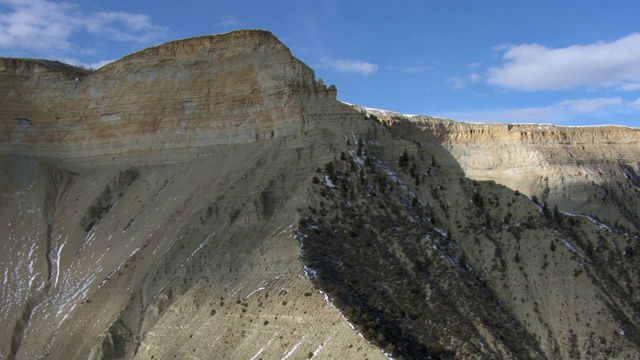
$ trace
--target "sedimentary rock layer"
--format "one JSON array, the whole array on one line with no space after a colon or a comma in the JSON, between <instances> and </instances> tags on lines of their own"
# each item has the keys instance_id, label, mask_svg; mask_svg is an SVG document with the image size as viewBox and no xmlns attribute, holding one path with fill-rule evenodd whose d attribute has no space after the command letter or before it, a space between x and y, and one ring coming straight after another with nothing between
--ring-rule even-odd
<instances>
[{"instance_id":1,"label":"sedimentary rock layer","mask_svg":"<svg viewBox=\"0 0 640 360\"><path fill-rule=\"evenodd\" d=\"M201 147L252 141L302 132L300 121L304 99L335 99L335 88L328 89L315 80L313 71L290 54L289 50L270 33L263 31L240 31L221 35L196 38L167 43L135 53L93 72L89 72L54 62L23 59L0 59L0 152L7 153L64 158L106 158L142 156L148 161L158 157L163 161L187 152L192 157ZM167 149L176 151L169 155Z\"/></svg>"},{"instance_id":2,"label":"sedimentary rock layer","mask_svg":"<svg viewBox=\"0 0 640 360\"><path fill-rule=\"evenodd\" d=\"M640 220L640 205L634 196L640 189L640 157L640 129L616 126L567 127L551 125L525 124L472 124L425 116L405 116L392 112L369 110L356 106L355 108L391 126L399 136L423 142L441 144L447 148L468 177L478 180L491 180L528 195L558 206L567 212L596 214L613 223L618 220L616 215L607 215L619 213L621 207L625 208L625 226L632 226ZM413 123L422 130L416 133Z\"/></svg>"}]
</instances>

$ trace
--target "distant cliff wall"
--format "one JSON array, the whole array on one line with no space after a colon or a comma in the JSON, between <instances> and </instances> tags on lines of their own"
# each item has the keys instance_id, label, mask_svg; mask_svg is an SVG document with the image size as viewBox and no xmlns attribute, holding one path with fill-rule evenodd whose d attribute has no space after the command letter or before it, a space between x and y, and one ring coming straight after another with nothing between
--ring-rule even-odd
<instances>
[{"instance_id":1,"label":"distant cliff wall","mask_svg":"<svg viewBox=\"0 0 640 360\"><path fill-rule=\"evenodd\" d=\"M551 125L525 124L472 124L425 116L405 116L392 112L369 110L355 106L361 111L365 112L391 127L400 136L422 142L441 145L447 148L468 177L478 180L491 180L539 199L541 205L546 201L552 206L556 205L568 212L595 214L612 223L617 220L617 214L623 212L626 219L624 226L633 227L640 219L640 202L637 197L640 192L640 129L617 126L566 127Z\"/></svg>"}]
</instances>

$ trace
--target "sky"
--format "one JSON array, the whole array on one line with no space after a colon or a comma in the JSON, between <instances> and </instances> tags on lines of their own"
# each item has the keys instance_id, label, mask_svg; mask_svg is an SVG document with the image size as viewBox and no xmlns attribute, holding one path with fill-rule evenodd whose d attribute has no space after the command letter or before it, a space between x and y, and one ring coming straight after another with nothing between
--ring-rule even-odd
<instances>
[{"instance_id":1,"label":"sky","mask_svg":"<svg viewBox=\"0 0 640 360\"><path fill-rule=\"evenodd\" d=\"M42 58L95 68L147 47L178 39L243 29L264 29L272 32L301 60L314 70L317 78L338 88L338 100L358 105L408 114L429 115L470 122L548 123L570 126L609 124L640 127L640 0L338 0L224 0L155 1L132 0L0 0L0 56Z\"/></svg>"}]
</instances>

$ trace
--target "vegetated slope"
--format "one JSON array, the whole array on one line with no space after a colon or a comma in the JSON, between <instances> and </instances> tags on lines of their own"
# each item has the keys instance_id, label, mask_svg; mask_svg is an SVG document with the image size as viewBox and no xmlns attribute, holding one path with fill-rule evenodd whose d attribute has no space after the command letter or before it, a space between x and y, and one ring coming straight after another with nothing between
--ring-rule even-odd
<instances>
[{"instance_id":1,"label":"vegetated slope","mask_svg":"<svg viewBox=\"0 0 640 360\"><path fill-rule=\"evenodd\" d=\"M259 353L263 358L279 358L288 353L305 354L316 351L323 344L325 354L351 352L353 357L382 355L354 332L303 276L297 243L293 236L298 207L306 204L304 191L299 188L312 171L311 147L291 149L275 139L271 144L248 144L216 149L209 155L187 162L167 165L114 168L104 166L67 168L65 164L51 164L38 160L14 158L6 174L15 174L25 165L42 172L30 180L31 189L2 215L11 223L16 235L8 240L6 276L3 299L7 322L19 315L15 327L3 330L15 339L3 354L20 358L36 358L48 355L53 358L132 358L196 356L202 358L250 358ZM14 182L9 190L18 194L23 185Z\"/></svg>"},{"instance_id":2,"label":"vegetated slope","mask_svg":"<svg viewBox=\"0 0 640 360\"><path fill-rule=\"evenodd\" d=\"M272 35L262 31L242 31L222 35L183 40L144 50L76 80L67 67L42 67L42 62L3 60L0 163L0 233L6 234L0 243L1 309L0 357L9 359L56 358L247 358L251 359L316 358L442 358L494 357L515 358L630 357L638 353L638 235L632 229L614 228L589 217L563 215L550 201L554 188L536 203L522 193L498 184L469 178L461 160L435 128L419 127L405 118L385 123L335 100L335 88L327 88ZM633 224L631 200L608 217Z\"/></svg>"},{"instance_id":3,"label":"vegetated slope","mask_svg":"<svg viewBox=\"0 0 640 360\"><path fill-rule=\"evenodd\" d=\"M395 133L421 141L437 141L443 144L460 165L468 177L479 180L493 180L544 202L561 207L566 212L596 215L603 221L614 224L619 228L640 231L640 163L637 155L640 148L640 129L615 126L565 127L550 125L522 124L471 124L424 116L414 116L406 117L399 114L372 110L369 114L388 124L394 124ZM423 130L417 133L411 123Z\"/></svg>"},{"instance_id":4,"label":"vegetated slope","mask_svg":"<svg viewBox=\"0 0 640 360\"><path fill-rule=\"evenodd\" d=\"M535 203L522 194L491 182L468 179L445 149L432 143L406 141L391 147L380 145L376 136L348 138L348 146L318 171L312 204L302 222L299 231L304 260L319 287L328 293L365 337L398 357L415 358L464 358L473 356L519 358L634 357L640 344L638 320L638 234L616 229L587 216L571 216Z\"/></svg>"}]
</instances>

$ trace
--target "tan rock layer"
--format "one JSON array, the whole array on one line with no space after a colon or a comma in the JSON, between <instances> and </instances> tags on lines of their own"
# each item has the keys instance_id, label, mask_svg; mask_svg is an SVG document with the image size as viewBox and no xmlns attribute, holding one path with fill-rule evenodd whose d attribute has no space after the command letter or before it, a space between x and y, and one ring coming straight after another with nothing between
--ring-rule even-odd
<instances>
[{"instance_id":1,"label":"tan rock layer","mask_svg":"<svg viewBox=\"0 0 640 360\"><path fill-rule=\"evenodd\" d=\"M618 220L613 214L618 212L620 208L627 208L625 226L632 226L640 216L633 199L625 195L640 191L640 184L635 180L640 172L640 129L618 126L567 127L551 125L523 124L472 124L425 116L406 116L391 112L354 107L360 111L391 127L395 133L402 137L423 143L432 143L445 146L468 177L478 180L491 180L559 207L568 212L597 214L612 223ZM608 197L610 203L604 206L594 199ZM622 205L624 199L628 202Z\"/></svg>"},{"instance_id":2,"label":"tan rock layer","mask_svg":"<svg viewBox=\"0 0 640 360\"><path fill-rule=\"evenodd\" d=\"M238 32L171 42L135 53L91 73L58 63L24 59L0 59L0 70L0 152L66 158L105 157L161 151L165 149L191 150L212 145L253 141L301 131L302 94L306 97L335 99L335 88L327 89L322 82L315 82L313 71L290 54L289 50L270 33L256 30Z\"/></svg>"}]
</instances>

